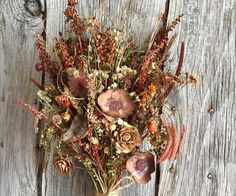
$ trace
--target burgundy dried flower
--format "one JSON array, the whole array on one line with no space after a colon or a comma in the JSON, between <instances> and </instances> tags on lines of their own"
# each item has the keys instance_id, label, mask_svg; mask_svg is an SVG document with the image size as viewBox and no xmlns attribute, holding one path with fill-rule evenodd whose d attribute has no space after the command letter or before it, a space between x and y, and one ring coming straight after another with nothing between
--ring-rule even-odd
<instances>
[{"instance_id":1,"label":"burgundy dried flower","mask_svg":"<svg viewBox=\"0 0 236 196\"><path fill-rule=\"evenodd\" d=\"M127 160L126 165L127 170L130 172L135 181L141 184L145 184L146 183L151 179L151 175L155 170L155 166L154 157L152 153L148 152L144 152L142 153L136 154L132 156Z\"/></svg>"},{"instance_id":2,"label":"burgundy dried flower","mask_svg":"<svg viewBox=\"0 0 236 196\"><path fill-rule=\"evenodd\" d=\"M99 103L98 104L105 113L113 117L120 117L124 118L130 116L128 115L132 114L135 108L134 102L133 101L130 95L126 90L122 89L110 89L100 94L97 101Z\"/></svg>"},{"instance_id":3,"label":"burgundy dried flower","mask_svg":"<svg viewBox=\"0 0 236 196\"><path fill-rule=\"evenodd\" d=\"M36 71L42 71L44 68L43 64L39 63L36 63L35 66Z\"/></svg>"}]
</instances>

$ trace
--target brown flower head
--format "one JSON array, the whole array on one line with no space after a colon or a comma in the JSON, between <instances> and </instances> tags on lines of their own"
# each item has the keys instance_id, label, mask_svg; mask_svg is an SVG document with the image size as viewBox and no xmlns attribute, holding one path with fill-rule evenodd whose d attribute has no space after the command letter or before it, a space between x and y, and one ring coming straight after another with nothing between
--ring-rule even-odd
<instances>
[{"instance_id":1,"label":"brown flower head","mask_svg":"<svg viewBox=\"0 0 236 196\"><path fill-rule=\"evenodd\" d=\"M97 101L99 103L98 104L104 112L113 117L120 117L124 118L129 116L133 111L135 107L134 103L131 97L127 91L123 89L119 89L113 90L115 89L110 89L100 94Z\"/></svg>"},{"instance_id":2,"label":"brown flower head","mask_svg":"<svg viewBox=\"0 0 236 196\"><path fill-rule=\"evenodd\" d=\"M75 166L71 158L66 155L57 155L54 159L54 168L57 173L62 174L68 174L73 171L74 171L75 167Z\"/></svg>"},{"instance_id":3,"label":"brown flower head","mask_svg":"<svg viewBox=\"0 0 236 196\"><path fill-rule=\"evenodd\" d=\"M137 183L144 184L146 183L151 179L151 175L155 170L155 166L154 157L152 153L148 152L146 152L142 153L136 154L132 156L127 160L126 165L127 170L129 171Z\"/></svg>"},{"instance_id":4,"label":"brown flower head","mask_svg":"<svg viewBox=\"0 0 236 196\"><path fill-rule=\"evenodd\" d=\"M88 83L86 77L85 77L83 72L84 71L73 68L69 68L67 71L68 81L68 86L70 91L74 96L79 97L85 97L87 93L87 87Z\"/></svg>"},{"instance_id":5,"label":"brown flower head","mask_svg":"<svg viewBox=\"0 0 236 196\"><path fill-rule=\"evenodd\" d=\"M115 132L116 142L116 148L121 152L125 153L129 153L133 151L135 147L140 145L141 143L141 137L139 132L137 128L135 127L129 126L131 127L125 127L123 128L119 131Z\"/></svg>"}]
</instances>

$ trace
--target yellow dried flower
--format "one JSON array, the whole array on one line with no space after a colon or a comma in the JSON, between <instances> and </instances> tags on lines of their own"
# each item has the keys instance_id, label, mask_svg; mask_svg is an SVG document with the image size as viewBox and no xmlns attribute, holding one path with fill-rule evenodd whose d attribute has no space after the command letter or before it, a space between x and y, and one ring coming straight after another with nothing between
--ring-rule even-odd
<instances>
[{"instance_id":1,"label":"yellow dried flower","mask_svg":"<svg viewBox=\"0 0 236 196\"><path fill-rule=\"evenodd\" d=\"M156 86L152 83L148 86L148 90L151 95L154 96L156 92Z\"/></svg>"}]
</instances>

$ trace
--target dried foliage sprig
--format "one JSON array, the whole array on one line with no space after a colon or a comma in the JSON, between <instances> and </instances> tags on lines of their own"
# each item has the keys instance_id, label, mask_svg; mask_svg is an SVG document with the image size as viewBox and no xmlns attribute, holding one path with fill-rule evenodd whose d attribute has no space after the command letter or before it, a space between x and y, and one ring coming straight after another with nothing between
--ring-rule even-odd
<instances>
[{"instance_id":1,"label":"dried foliage sprig","mask_svg":"<svg viewBox=\"0 0 236 196\"><path fill-rule=\"evenodd\" d=\"M179 62L175 74L166 69L166 63L168 52L176 37L176 33L170 39L168 33L174 30L175 26L180 22L180 15L168 26L163 26L150 41L149 45L145 46L146 52L142 52L131 47L131 44L126 44L124 31L113 28L102 31L99 22L92 17L82 19L77 12L75 0L68 0L68 5L64 13L67 17L67 21L75 34L66 39L61 36L56 40L53 50L54 56L47 52L45 43L42 37L38 36L36 42L41 62L35 65L36 71L44 71L52 81L42 86L32 79L31 80L39 89L37 94L44 107L39 111L24 102L18 101L18 103L30 109L37 121L44 120L46 124L45 128L42 132L41 143L47 151L50 151L52 140L57 142L54 159L54 166L57 173L68 174L74 171L76 160L82 163L92 178L97 192L109 194L123 187L119 184L126 179L132 179L131 182L135 181L142 184L148 182L151 177L151 173L155 171L155 158L157 163L170 159L176 159L178 155L185 133L184 127L179 138L176 126L163 120L163 114L159 113L167 101L166 99L173 88L178 88L190 82L196 82L195 78L189 74L182 76L181 71L183 66L184 52L184 44L182 44ZM149 143L149 149L141 149L141 144L147 139Z\"/></svg>"}]
</instances>

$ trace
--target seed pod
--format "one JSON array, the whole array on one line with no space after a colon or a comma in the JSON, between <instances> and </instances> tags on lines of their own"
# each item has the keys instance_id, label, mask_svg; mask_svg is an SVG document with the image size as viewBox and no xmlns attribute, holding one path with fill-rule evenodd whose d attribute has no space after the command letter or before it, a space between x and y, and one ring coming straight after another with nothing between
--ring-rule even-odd
<instances>
[{"instance_id":1,"label":"seed pod","mask_svg":"<svg viewBox=\"0 0 236 196\"><path fill-rule=\"evenodd\" d=\"M151 179L151 175L155 170L155 166L154 157L152 153L148 152L142 152L144 153L139 153L132 156L127 160L126 165L127 170L130 172L135 181L141 184L145 184L146 183Z\"/></svg>"},{"instance_id":2,"label":"seed pod","mask_svg":"<svg viewBox=\"0 0 236 196\"><path fill-rule=\"evenodd\" d=\"M126 118L127 117L131 114L132 114L135 108L135 106L131 96L130 95L127 90L121 89L110 89L100 94L97 100L98 104L104 113L108 114L109 116L116 117Z\"/></svg>"},{"instance_id":3,"label":"seed pod","mask_svg":"<svg viewBox=\"0 0 236 196\"><path fill-rule=\"evenodd\" d=\"M36 63L35 66L36 71L42 71L44 68L43 64L39 63Z\"/></svg>"}]
</instances>

